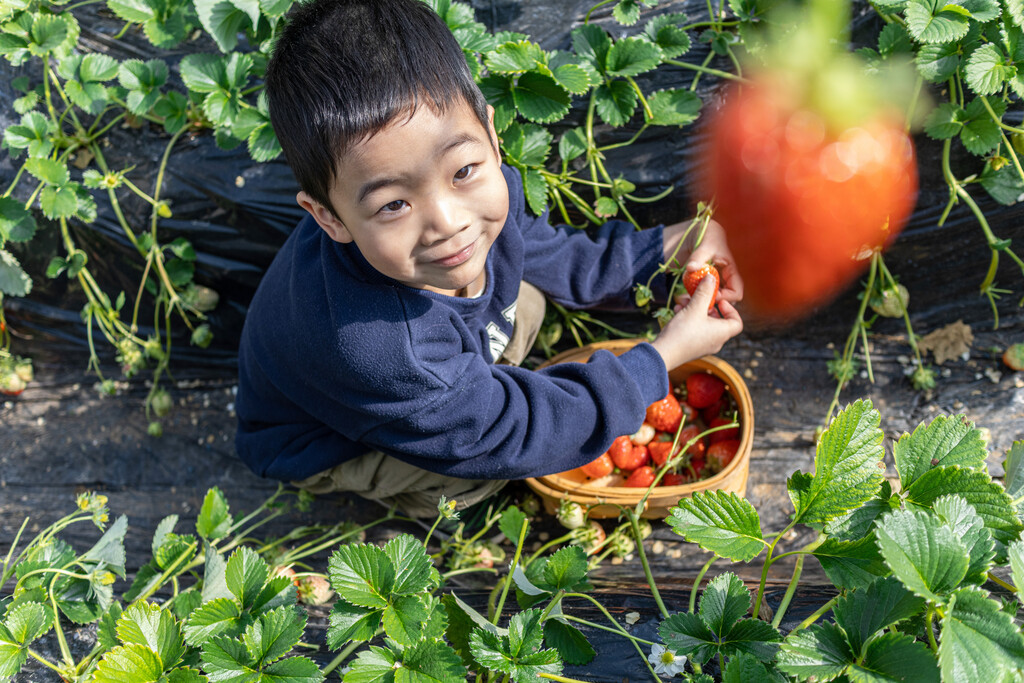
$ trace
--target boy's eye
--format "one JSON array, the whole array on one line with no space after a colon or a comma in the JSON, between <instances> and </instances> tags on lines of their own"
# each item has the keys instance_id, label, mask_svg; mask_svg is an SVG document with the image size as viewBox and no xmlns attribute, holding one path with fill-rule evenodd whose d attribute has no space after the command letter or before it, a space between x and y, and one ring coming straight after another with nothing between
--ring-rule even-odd
<instances>
[{"instance_id":1,"label":"boy's eye","mask_svg":"<svg viewBox=\"0 0 1024 683\"><path fill-rule=\"evenodd\" d=\"M460 180L464 179L470 175L473 169L473 165L471 164L460 168L455 174L455 179Z\"/></svg>"},{"instance_id":2,"label":"boy's eye","mask_svg":"<svg viewBox=\"0 0 1024 683\"><path fill-rule=\"evenodd\" d=\"M384 205L380 210L382 212L396 212L402 209L406 204L405 200L395 200Z\"/></svg>"}]
</instances>

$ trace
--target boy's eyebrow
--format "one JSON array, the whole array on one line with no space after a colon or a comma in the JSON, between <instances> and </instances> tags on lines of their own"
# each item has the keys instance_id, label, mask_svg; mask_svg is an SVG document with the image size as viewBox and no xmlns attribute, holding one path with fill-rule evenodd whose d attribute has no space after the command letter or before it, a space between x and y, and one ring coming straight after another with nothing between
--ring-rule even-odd
<instances>
[{"instance_id":1,"label":"boy's eyebrow","mask_svg":"<svg viewBox=\"0 0 1024 683\"><path fill-rule=\"evenodd\" d=\"M384 187L401 182L402 178L396 177L382 177L370 181L362 185L359 190L358 195L357 202L361 202L370 194ZM469 133L460 133L445 142L438 150L438 156L444 156L453 149L460 146L470 144L479 144L480 140L475 136Z\"/></svg>"}]
</instances>

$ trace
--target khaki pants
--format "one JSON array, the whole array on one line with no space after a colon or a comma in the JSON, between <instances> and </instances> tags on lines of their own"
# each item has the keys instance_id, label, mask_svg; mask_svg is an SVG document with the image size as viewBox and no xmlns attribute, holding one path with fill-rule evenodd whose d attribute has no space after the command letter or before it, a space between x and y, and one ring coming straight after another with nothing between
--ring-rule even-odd
<instances>
[{"instance_id":1,"label":"khaki pants","mask_svg":"<svg viewBox=\"0 0 1024 683\"><path fill-rule=\"evenodd\" d=\"M431 473L378 451L372 451L293 484L314 494L337 492L351 492L368 499L378 500L387 505L395 506L411 517L436 517L438 501L442 495L457 501L457 509L462 509L482 500L497 492L506 484L507 480L467 480ZM517 301L516 318L513 334L498 363L519 365L526 357L538 333L544 317L545 303L544 295L530 284L522 281Z\"/></svg>"}]
</instances>

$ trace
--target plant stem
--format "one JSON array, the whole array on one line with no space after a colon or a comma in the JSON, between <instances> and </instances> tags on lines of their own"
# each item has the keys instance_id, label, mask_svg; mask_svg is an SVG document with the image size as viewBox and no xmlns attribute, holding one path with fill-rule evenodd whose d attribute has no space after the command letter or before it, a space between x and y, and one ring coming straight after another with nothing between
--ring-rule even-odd
<instances>
[{"instance_id":1,"label":"plant stem","mask_svg":"<svg viewBox=\"0 0 1024 683\"><path fill-rule=\"evenodd\" d=\"M938 645L935 639L933 625L935 610L931 607L929 607L927 612L926 621L926 630L930 646L934 653L938 654Z\"/></svg>"},{"instance_id":2,"label":"plant stem","mask_svg":"<svg viewBox=\"0 0 1024 683\"><path fill-rule=\"evenodd\" d=\"M643 661L652 675L656 680L660 681L643 651L639 646L636 639L631 636L612 616L600 602L591 596L581 593L566 593L565 597L577 597L585 599L589 601L599 609L609 621L610 623L614 624L619 633L628 638L640 655Z\"/></svg>"},{"instance_id":3,"label":"plant stem","mask_svg":"<svg viewBox=\"0 0 1024 683\"><path fill-rule=\"evenodd\" d=\"M991 572L988 572L987 579L999 585L1005 589L1014 593L1019 593L1019 589L1015 586L1005 581L997 576Z\"/></svg>"},{"instance_id":4,"label":"plant stem","mask_svg":"<svg viewBox=\"0 0 1024 683\"><path fill-rule=\"evenodd\" d=\"M771 623L773 627L778 628L796 590L797 585L801 575L805 555L801 554L797 558L795 563L793 575L782 600Z\"/></svg>"},{"instance_id":5,"label":"plant stem","mask_svg":"<svg viewBox=\"0 0 1024 683\"><path fill-rule=\"evenodd\" d=\"M706 562L698 573L698 574L691 589L688 612L694 613L696 608L696 599L699 586L704 576L714 562L719 558L714 553L710 559Z\"/></svg>"},{"instance_id":6,"label":"plant stem","mask_svg":"<svg viewBox=\"0 0 1024 683\"><path fill-rule=\"evenodd\" d=\"M492 623L497 625L499 619L511 584L511 576L518 564L525 540L528 524L524 522L521 526L520 533L515 553L509 569L509 574L504 583L501 595L492 618Z\"/></svg>"},{"instance_id":7,"label":"plant stem","mask_svg":"<svg viewBox=\"0 0 1024 683\"><path fill-rule=\"evenodd\" d=\"M339 652L322 670L322 673L324 678L342 663L359 647L363 645L363 641L358 641L352 640L343 648ZM377 629L374 635L370 640L379 636L384 633L383 627Z\"/></svg>"},{"instance_id":8,"label":"plant stem","mask_svg":"<svg viewBox=\"0 0 1024 683\"><path fill-rule=\"evenodd\" d=\"M669 617L669 612L663 601L652 574L643 544L643 538L639 527L638 518L632 509L626 509L625 511L633 531L633 535L636 542L636 548L642 564L643 569L653 596L664 619Z\"/></svg>"},{"instance_id":9,"label":"plant stem","mask_svg":"<svg viewBox=\"0 0 1024 683\"><path fill-rule=\"evenodd\" d=\"M814 623L819 618L832 609L832 608L840 596L836 596L828 601L791 631L790 635L807 627Z\"/></svg>"},{"instance_id":10,"label":"plant stem","mask_svg":"<svg viewBox=\"0 0 1024 683\"><path fill-rule=\"evenodd\" d=\"M764 564L763 565L762 572L753 613L756 619L760 612L760 608L763 597L769 568L774 561L773 555L774 549L779 540L791 529L795 526L796 522L790 522L773 540L769 546Z\"/></svg>"},{"instance_id":11,"label":"plant stem","mask_svg":"<svg viewBox=\"0 0 1024 683\"><path fill-rule=\"evenodd\" d=\"M27 653L42 664L55 671L63 678L65 673L61 668L55 665L30 648L27 648Z\"/></svg>"},{"instance_id":12,"label":"plant stem","mask_svg":"<svg viewBox=\"0 0 1024 683\"><path fill-rule=\"evenodd\" d=\"M651 641L636 637L623 631L581 618L566 614L562 614L559 618L579 623L595 629L601 630L617 634L627 638L635 642L650 646L656 644Z\"/></svg>"}]
</instances>

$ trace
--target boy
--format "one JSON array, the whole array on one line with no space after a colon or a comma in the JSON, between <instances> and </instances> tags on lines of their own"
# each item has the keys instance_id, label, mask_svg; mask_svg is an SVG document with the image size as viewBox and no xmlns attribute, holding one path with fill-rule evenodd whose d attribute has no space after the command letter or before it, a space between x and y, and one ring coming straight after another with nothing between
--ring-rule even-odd
<instances>
[{"instance_id":1,"label":"boy","mask_svg":"<svg viewBox=\"0 0 1024 683\"><path fill-rule=\"evenodd\" d=\"M421 0L315 0L299 6L276 45L267 70L266 87L272 123L301 188L296 200L307 212L270 266L251 304L240 344L237 447L241 456L258 474L295 482L313 492L348 491L396 505L413 516L434 516L441 493L467 506L492 494L508 480L568 470L596 459L617 436L638 429L647 405L667 395L667 369L717 350L743 326L733 305L743 293L720 227L712 222L691 261L716 260L722 272L721 317L708 316L712 286L706 280L652 344L642 343L621 356L599 351L587 364L564 364L535 371L519 368L544 315L540 291L569 307L627 303L634 283L643 281L674 252L686 224L637 232L623 222L609 222L593 238L578 230L551 228L546 218L527 215L520 174L501 163L491 109L474 83L460 49L444 22Z\"/></svg>"}]
</instances>

